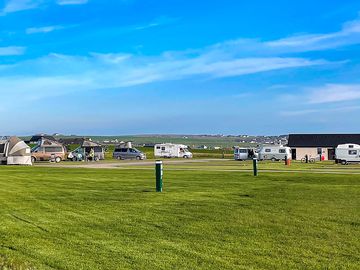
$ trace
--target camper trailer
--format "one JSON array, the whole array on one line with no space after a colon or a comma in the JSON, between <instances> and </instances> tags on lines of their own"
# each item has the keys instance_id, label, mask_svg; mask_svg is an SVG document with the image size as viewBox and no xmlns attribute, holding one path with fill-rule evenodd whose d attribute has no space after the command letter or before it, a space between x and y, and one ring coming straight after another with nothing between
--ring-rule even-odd
<instances>
[{"instance_id":1,"label":"camper trailer","mask_svg":"<svg viewBox=\"0 0 360 270\"><path fill-rule=\"evenodd\" d=\"M105 152L103 147L99 144L88 140L84 140L80 146L70 153L69 152L68 159L69 159L73 161L80 161L92 159L95 161L104 160L105 158ZM90 157L90 153L92 149L94 152L94 157Z\"/></svg>"},{"instance_id":2,"label":"camper trailer","mask_svg":"<svg viewBox=\"0 0 360 270\"><path fill-rule=\"evenodd\" d=\"M360 163L360 145L356 144L340 144L335 150L335 154L336 162L341 164L346 165L350 163Z\"/></svg>"},{"instance_id":3,"label":"camper trailer","mask_svg":"<svg viewBox=\"0 0 360 270\"><path fill-rule=\"evenodd\" d=\"M164 143L166 144L156 144L154 147L154 153L155 157L172 158L192 158L193 154L189 151L187 146L186 145L178 144Z\"/></svg>"},{"instance_id":4,"label":"camper trailer","mask_svg":"<svg viewBox=\"0 0 360 270\"><path fill-rule=\"evenodd\" d=\"M44 138L39 141L37 146L34 147L31 151L31 159L33 163L39 161L53 161L57 163L61 162L61 161L66 159L66 150L64 146L58 142L49 140Z\"/></svg>"},{"instance_id":5,"label":"camper trailer","mask_svg":"<svg viewBox=\"0 0 360 270\"><path fill-rule=\"evenodd\" d=\"M272 145L270 146L264 146L260 149L259 154L259 160L269 160L276 161L288 159L291 159L291 148L289 147L284 146L280 145Z\"/></svg>"},{"instance_id":6,"label":"camper trailer","mask_svg":"<svg viewBox=\"0 0 360 270\"><path fill-rule=\"evenodd\" d=\"M31 158L31 150L30 148L25 142L14 136L10 137L1 137L0 140L0 162L1 164L14 165L32 165Z\"/></svg>"},{"instance_id":7,"label":"camper trailer","mask_svg":"<svg viewBox=\"0 0 360 270\"><path fill-rule=\"evenodd\" d=\"M258 154L256 153L256 149L252 148L243 148L236 146L234 148L234 160L242 161L245 160L250 160L254 158L258 158Z\"/></svg>"}]
</instances>

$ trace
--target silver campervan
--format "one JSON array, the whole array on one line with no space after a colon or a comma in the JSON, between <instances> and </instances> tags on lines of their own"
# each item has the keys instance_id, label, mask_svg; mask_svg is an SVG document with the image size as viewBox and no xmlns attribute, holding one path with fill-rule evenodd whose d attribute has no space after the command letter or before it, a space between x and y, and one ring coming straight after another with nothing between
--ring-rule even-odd
<instances>
[{"instance_id":1,"label":"silver campervan","mask_svg":"<svg viewBox=\"0 0 360 270\"><path fill-rule=\"evenodd\" d=\"M115 159L122 160L131 159L142 160L146 159L146 155L142 152L139 150L135 148L122 147L118 147L117 149L116 147L113 153L113 158Z\"/></svg>"}]
</instances>

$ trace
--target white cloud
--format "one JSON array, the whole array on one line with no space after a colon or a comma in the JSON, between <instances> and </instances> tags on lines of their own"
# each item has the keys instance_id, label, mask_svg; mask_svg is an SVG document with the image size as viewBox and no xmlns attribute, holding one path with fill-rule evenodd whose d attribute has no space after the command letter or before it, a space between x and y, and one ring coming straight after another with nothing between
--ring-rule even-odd
<instances>
[{"instance_id":1,"label":"white cloud","mask_svg":"<svg viewBox=\"0 0 360 270\"><path fill-rule=\"evenodd\" d=\"M58 0L57 3L57 4L62 5L75 5L84 4L88 3L88 0Z\"/></svg>"},{"instance_id":2,"label":"white cloud","mask_svg":"<svg viewBox=\"0 0 360 270\"><path fill-rule=\"evenodd\" d=\"M4 56L19 55L23 55L25 51L25 47L9 46L11 47L0 47L0 56Z\"/></svg>"},{"instance_id":3,"label":"white cloud","mask_svg":"<svg viewBox=\"0 0 360 270\"><path fill-rule=\"evenodd\" d=\"M25 61L9 66L2 66L2 76L0 80L0 93L12 89L13 93L29 99L41 98L51 95L79 91L85 91L110 88L119 88L172 80L177 80L191 78L206 78L211 79L240 76L244 75L290 68L301 68L329 64L325 61L297 58L266 57L250 58L239 57L236 52L230 50L226 46L222 47L218 44L214 50L214 45L200 50L173 52L166 52L159 56L148 57L139 55L123 54L101 54L93 53L88 56L73 56L57 54L51 54L45 57Z\"/></svg>"},{"instance_id":4,"label":"white cloud","mask_svg":"<svg viewBox=\"0 0 360 270\"><path fill-rule=\"evenodd\" d=\"M1 13L4 15L5 14L19 11L37 8L39 6L44 2L41 0L9 0L6 4Z\"/></svg>"},{"instance_id":5,"label":"white cloud","mask_svg":"<svg viewBox=\"0 0 360 270\"><path fill-rule=\"evenodd\" d=\"M360 42L360 19L355 20L344 23L341 30L336 32L320 34L304 34L267 42L265 44L266 47L280 50L280 49L297 52L330 49L348 45L359 44Z\"/></svg>"},{"instance_id":6,"label":"white cloud","mask_svg":"<svg viewBox=\"0 0 360 270\"><path fill-rule=\"evenodd\" d=\"M296 110L288 111L284 111L280 112L280 115L287 117L313 115L317 115L322 114L329 115L329 113L345 113L357 111L360 111L360 106L340 106L342 107L331 108L311 109Z\"/></svg>"},{"instance_id":7,"label":"white cloud","mask_svg":"<svg viewBox=\"0 0 360 270\"><path fill-rule=\"evenodd\" d=\"M26 33L28 34L45 33L53 32L54 31L63 29L66 27L59 25L55 25L53 26L35 27L30 28L26 29Z\"/></svg>"},{"instance_id":8,"label":"white cloud","mask_svg":"<svg viewBox=\"0 0 360 270\"><path fill-rule=\"evenodd\" d=\"M308 99L308 103L313 104L331 103L347 101L352 101L360 99L360 84L328 84L319 88L315 88L311 89L307 99Z\"/></svg>"},{"instance_id":9,"label":"white cloud","mask_svg":"<svg viewBox=\"0 0 360 270\"><path fill-rule=\"evenodd\" d=\"M43 5L47 6L48 5L52 3L55 3L59 5L77 5L84 4L88 3L88 0L36 0L8 0L3 9L1 10L0 15L6 15L6 14L20 11L34 9L38 8Z\"/></svg>"}]
</instances>

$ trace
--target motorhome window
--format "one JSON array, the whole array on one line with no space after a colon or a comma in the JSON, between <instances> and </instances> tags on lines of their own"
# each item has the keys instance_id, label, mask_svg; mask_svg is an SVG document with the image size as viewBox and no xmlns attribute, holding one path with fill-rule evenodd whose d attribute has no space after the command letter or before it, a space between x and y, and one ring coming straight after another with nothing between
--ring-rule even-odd
<instances>
[{"instance_id":1,"label":"motorhome window","mask_svg":"<svg viewBox=\"0 0 360 270\"><path fill-rule=\"evenodd\" d=\"M354 145L349 145L349 148L354 148Z\"/></svg>"},{"instance_id":2,"label":"motorhome window","mask_svg":"<svg viewBox=\"0 0 360 270\"><path fill-rule=\"evenodd\" d=\"M348 154L349 152L349 155L357 155L357 150L349 150Z\"/></svg>"},{"instance_id":3,"label":"motorhome window","mask_svg":"<svg viewBox=\"0 0 360 270\"><path fill-rule=\"evenodd\" d=\"M269 153L270 151L271 153L271 149L265 149L265 152Z\"/></svg>"},{"instance_id":4,"label":"motorhome window","mask_svg":"<svg viewBox=\"0 0 360 270\"><path fill-rule=\"evenodd\" d=\"M286 150L284 149L279 149L279 153L283 153L281 154L286 153Z\"/></svg>"},{"instance_id":5,"label":"motorhome window","mask_svg":"<svg viewBox=\"0 0 360 270\"><path fill-rule=\"evenodd\" d=\"M135 149L130 149L130 152L132 153L136 153L139 152Z\"/></svg>"},{"instance_id":6,"label":"motorhome window","mask_svg":"<svg viewBox=\"0 0 360 270\"><path fill-rule=\"evenodd\" d=\"M129 150L127 148L123 148L122 147L121 152L127 152Z\"/></svg>"},{"instance_id":7,"label":"motorhome window","mask_svg":"<svg viewBox=\"0 0 360 270\"><path fill-rule=\"evenodd\" d=\"M239 149L239 152L242 153L247 153L247 149Z\"/></svg>"},{"instance_id":8,"label":"motorhome window","mask_svg":"<svg viewBox=\"0 0 360 270\"><path fill-rule=\"evenodd\" d=\"M4 153L5 148L5 144L0 144L0 153Z\"/></svg>"},{"instance_id":9,"label":"motorhome window","mask_svg":"<svg viewBox=\"0 0 360 270\"><path fill-rule=\"evenodd\" d=\"M320 155L322 154L322 148L317 148L317 154Z\"/></svg>"},{"instance_id":10,"label":"motorhome window","mask_svg":"<svg viewBox=\"0 0 360 270\"><path fill-rule=\"evenodd\" d=\"M161 150L164 151L165 151L166 148L165 147L161 147Z\"/></svg>"},{"instance_id":11,"label":"motorhome window","mask_svg":"<svg viewBox=\"0 0 360 270\"><path fill-rule=\"evenodd\" d=\"M161 149L161 147L159 146L157 146L156 149Z\"/></svg>"}]
</instances>

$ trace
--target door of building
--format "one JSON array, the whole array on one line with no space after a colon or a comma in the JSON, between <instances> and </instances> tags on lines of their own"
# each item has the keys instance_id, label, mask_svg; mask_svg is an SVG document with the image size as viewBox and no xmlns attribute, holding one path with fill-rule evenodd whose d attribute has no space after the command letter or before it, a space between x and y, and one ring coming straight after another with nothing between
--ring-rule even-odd
<instances>
[{"instance_id":1,"label":"door of building","mask_svg":"<svg viewBox=\"0 0 360 270\"><path fill-rule=\"evenodd\" d=\"M291 151L292 155L292 160L296 160L296 149L292 149Z\"/></svg>"},{"instance_id":2,"label":"door of building","mask_svg":"<svg viewBox=\"0 0 360 270\"><path fill-rule=\"evenodd\" d=\"M335 149L328 149L328 159L331 160L335 160Z\"/></svg>"}]
</instances>

